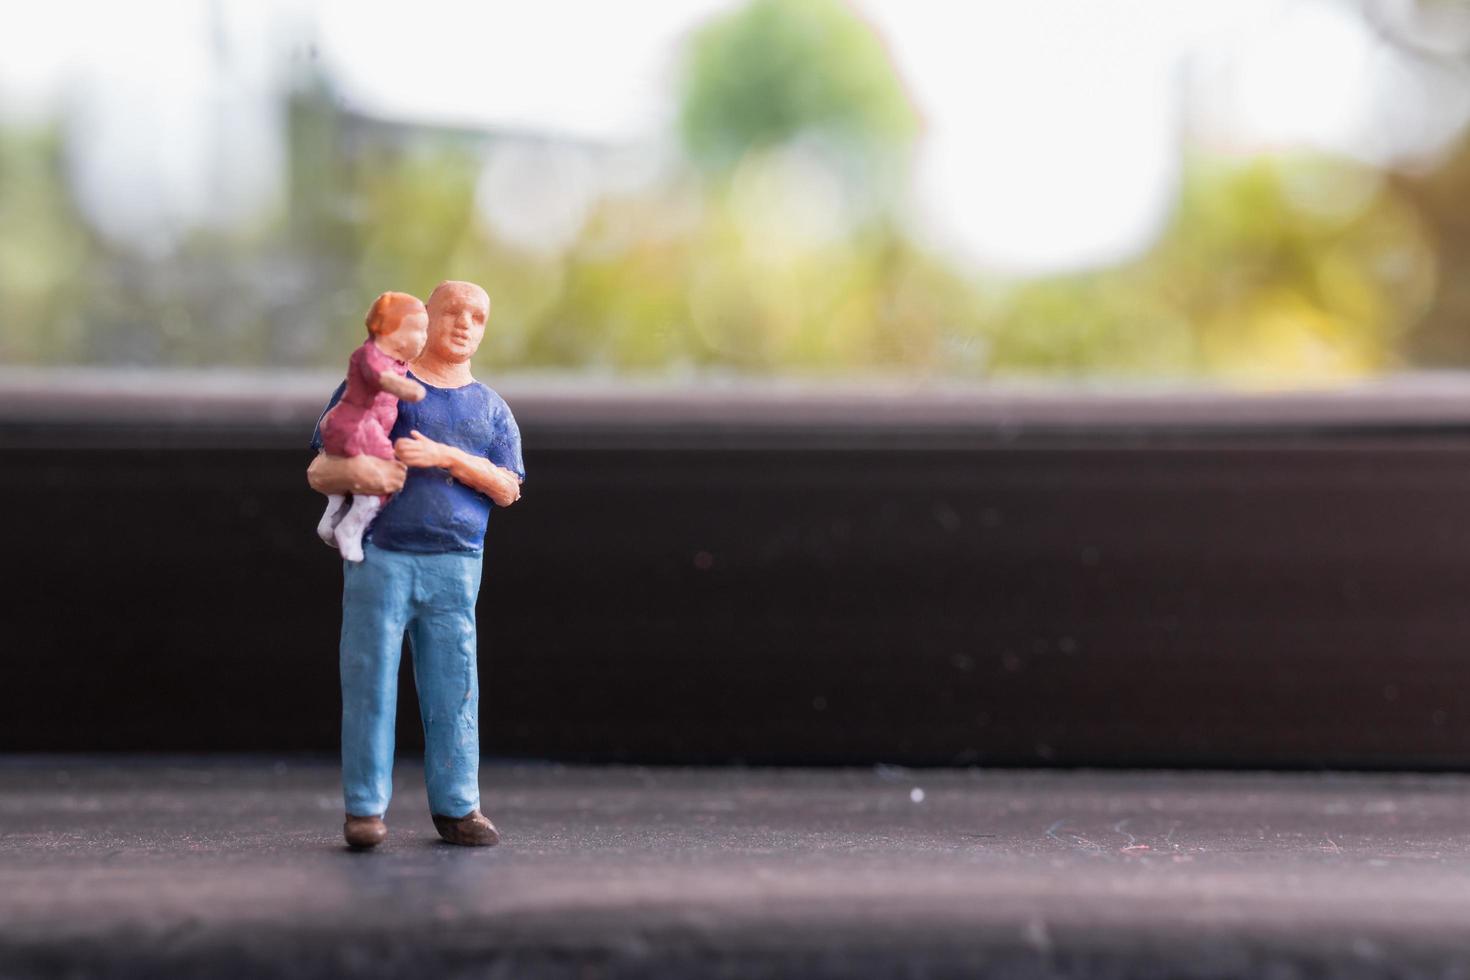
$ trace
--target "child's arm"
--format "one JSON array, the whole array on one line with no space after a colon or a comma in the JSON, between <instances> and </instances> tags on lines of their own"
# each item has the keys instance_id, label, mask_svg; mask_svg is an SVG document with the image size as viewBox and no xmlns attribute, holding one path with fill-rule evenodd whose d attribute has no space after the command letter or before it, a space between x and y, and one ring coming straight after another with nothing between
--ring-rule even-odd
<instances>
[{"instance_id":1,"label":"child's arm","mask_svg":"<svg viewBox=\"0 0 1470 980\"><path fill-rule=\"evenodd\" d=\"M413 402L421 401L426 395L425 389L416 382L393 370L394 361L390 356L370 340L353 355L354 366L360 378L372 388L387 392L404 401Z\"/></svg>"},{"instance_id":2,"label":"child's arm","mask_svg":"<svg viewBox=\"0 0 1470 980\"><path fill-rule=\"evenodd\" d=\"M422 385L406 377L397 374L391 371L385 370L379 374L378 384L381 389L392 394L401 400L409 402L419 402L425 397L426 392Z\"/></svg>"}]
</instances>

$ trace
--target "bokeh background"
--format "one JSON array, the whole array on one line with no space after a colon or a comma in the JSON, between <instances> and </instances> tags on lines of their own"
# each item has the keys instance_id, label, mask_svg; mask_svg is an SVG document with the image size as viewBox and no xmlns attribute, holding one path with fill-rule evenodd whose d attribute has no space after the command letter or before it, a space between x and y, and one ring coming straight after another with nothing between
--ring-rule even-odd
<instances>
[{"instance_id":1,"label":"bokeh background","mask_svg":"<svg viewBox=\"0 0 1470 980\"><path fill-rule=\"evenodd\" d=\"M418 3L258 0L0 3L0 513L13 514L0 742L3 751L336 751L339 561L313 534L321 503L302 483L309 431L382 289L427 293L443 277L483 282L495 305L475 369L515 406L531 475L525 501L492 521L480 610L486 752L519 757L609 761L1469 768L1470 420L1470 3L1402 0L669 0ZM398 744L411 753L422 729L404 697Z\"/></svg>"},{"instance_id":2,"label":"bokeh background","mask_svg":"<svg viewBox=\"0 0 1470 980\"><path fill-rule=\"evenodd\" d=\"M265 2L238 0L96 4L5 3L0 80L0 364L334 369L360 338L362 309L383 288L426 294L443 277L481 281L495 298L481 369L686 379L713 375L984 380L1019 377L1291 387L1470 364L1470 288L1461 272L1470 256L1470 5L1442 0L1059 0L1043 4L922 0L639 0L627 3Z\"/></svg>"}]
</instances>

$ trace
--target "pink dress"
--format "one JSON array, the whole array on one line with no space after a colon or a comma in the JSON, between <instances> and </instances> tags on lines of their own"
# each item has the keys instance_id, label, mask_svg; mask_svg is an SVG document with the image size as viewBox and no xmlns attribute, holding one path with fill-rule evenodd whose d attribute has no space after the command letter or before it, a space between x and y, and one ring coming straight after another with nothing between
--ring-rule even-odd
<instances>
[{"instance_id":1,"label":"pink dress","mask_svg":"<svg viewBox=\"0 0 1470 980\"><path fill-rule=\"evenodd\" d=\"M370 455L393 460L394 453L389 434L397 420L398 397L381 389L379 378L382 372L389 371L400 376L407 376L407 364L383 353L370 338L351 355L346 378L346 386L340 401L326 414L321 425L322 445L326 453L338 456Z\"/></svg>"}]
</instances>

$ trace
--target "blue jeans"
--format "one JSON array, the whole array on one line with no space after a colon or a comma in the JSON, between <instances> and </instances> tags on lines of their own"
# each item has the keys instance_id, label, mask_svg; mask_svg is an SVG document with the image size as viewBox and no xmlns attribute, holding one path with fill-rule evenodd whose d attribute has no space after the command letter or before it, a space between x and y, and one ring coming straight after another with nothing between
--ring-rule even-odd
<instances>
[{"instance_id":1,"label":"blue jeans","mask_svg":"<svg viewBox=\"0 0 1470 980\"><path fill-rule=\"evenodd\" d=\"M408 635L426 742L425 774L432 813L458 818L479 807L478 673L475 604L481 581L482 553L421 554L386 550L364 543L364 562L345 562L340 664L343 705L342 736L343 781L346 812L361 816L385 814L391 797L398 677L403 638Z\"/></svg>"}]
</instances>

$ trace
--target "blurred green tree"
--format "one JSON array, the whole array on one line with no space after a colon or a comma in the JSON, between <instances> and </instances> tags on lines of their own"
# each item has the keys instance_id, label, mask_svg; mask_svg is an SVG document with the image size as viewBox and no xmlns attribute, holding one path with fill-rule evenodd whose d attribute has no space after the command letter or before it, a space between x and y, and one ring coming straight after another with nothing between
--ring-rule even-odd
<instances>
[{"instance_id":1,"label":"blurred green tree","mask_svg":"<svg viewBox=\"0 0 1470 980\"><path fill-rule=\"evenodd\" d=\"M63 143L56 126L0 128L0 312L0 364L44 363L76 359L78 350L85 348L84 328L78 315L85 299L78 288L93 245L66 186L62 163Z\"/></svg>"},{"instance_id":2,"label":"blurred green tree","mask_svg":"<svg viewBox=\"0 0 1470 980\"><path fill-rule=\"evenodd\" d=\"M1301 384L1357 377L1397 365L1399 339L1421 317L1434 290L1436 264L1433 243L1417 210L1376 172L1352 161L1307 155L1228 160L1191 155L1186 164L1184 188L1173 219L1159 242L1138 260L1118 267L1043 279L998 290L1000 312L989 321L991 369L999 373L1146 376L1202 376L1251 385Z\"/></svg>"},{"instance_id":3,"label":"blurred green tree","mask_svg":"<svg viewBox=\"0 0 1470 980\"><path fill-rule=\"evenodd\" d=\"M680 92L679 129L689 157L706 172L728 175L749 151L773 148L805 135L832 142L863 163L869 177L893 171L917 133L917 117L883 45L872 29L839 0L755 0L704 27L690 40Z\"/></svg>"},{"instance_id":4,"label":"blurred green tree","mask_svg":"<svg viewBox=\"0 0 1470 980\"><path fill-rule=\"evenodd\" d=\"M190 229L163 255L102 238L89 225L68 187L64 125L0 126L0 361L17 364L316 365L336 369L361 336L364 307L384 287L426 294L440 278L469 278L488 287L495 305L482 356L490 370L522 367L656 373L721 370L763 373L1164 378L1205 378L1256 385L1288 385L1361 376L1407 364L1470 365L1470 285L1446 272L1470 258L1470 142L1422 173L1396 173L1343 159L1303 155L1224 158L1187 151L1176 211L1155 245L1133 261L1080 273L1003 282L924 247L908 234L900 193L919 126L915 112L877 34L839 0L753 0L694 32L679 81L677 131L686 159L661 178L633 189L599 191L576 241L538 252L501 238L484 216L485 169L499 142L529 136L375 118L348 109L329 76L315 67L298 79L285 108L288 174L282 198L244 226Z\"/></svg>"}]
</instances>

